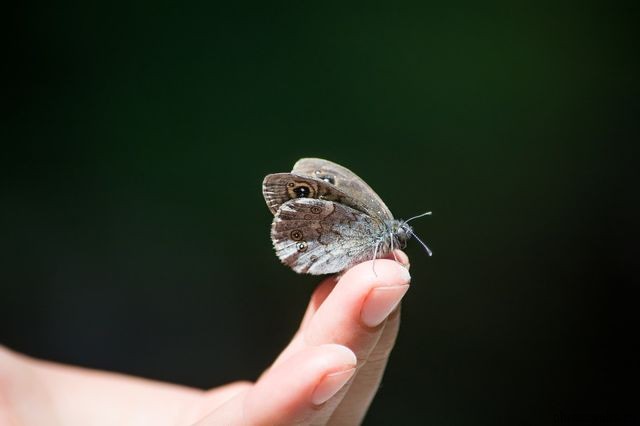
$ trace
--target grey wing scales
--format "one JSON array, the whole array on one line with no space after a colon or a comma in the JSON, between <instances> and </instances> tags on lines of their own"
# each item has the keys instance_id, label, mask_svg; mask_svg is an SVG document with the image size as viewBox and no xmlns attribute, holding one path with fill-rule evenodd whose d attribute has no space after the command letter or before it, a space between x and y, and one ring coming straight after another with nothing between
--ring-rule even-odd
<instances>
[{"instance_id":1,"label":"grey wing scales","mask_svg":"<svg viewBox=\"0 0 640 426\"><path fill-rule=\"evenodd\" d=\"M289 266L297 273L324 274L339 272L362 261L372 259L376 246L384 236L385 226L382 222L363 213L344 205L330 201L307 198L289 200L281 206L274 218L272 225L271 235L276 253L283 263Z\"/></svg>"}]
</instances>

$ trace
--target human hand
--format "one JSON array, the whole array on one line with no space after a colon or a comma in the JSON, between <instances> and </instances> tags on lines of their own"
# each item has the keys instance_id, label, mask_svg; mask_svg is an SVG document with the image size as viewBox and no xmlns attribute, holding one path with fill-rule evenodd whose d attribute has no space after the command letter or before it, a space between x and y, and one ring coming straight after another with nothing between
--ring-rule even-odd
<instances>
[{"instance_id":1,"label":"human hand","mask_svg":"<svg viewBox=\"0 0 640 426\"><path fill-rule=\"evenodd\" d=\"M325 279L314 292L300 327L288 346L255 383L239 382L204 391L115 374L72 367L36 360L5 350L0 350L0 424L93 424L215 425L344 424L348 425L361 423L377 390L398 331L400 315L399 302L408 289L410 277L407 268L389 259L376 259L374 268L371 261L357 265L347 271L337 280L333 277ZM395 257L408 268L408 259L404 253L397 251Z\"/></svg>"},{"instance_id":2,"label":"human hand","mask_svg":"<svg viewBox=\"0 0 640 426\"><path fill-rule=\"evenodd\" d=\"M332 276L319 285L313 294L300 328L290 343L270 368L252 385L248 385L232 399L196 424L203 425L234 424L270 425L281 424L360 424L378 388L398 331L400 319L399 302L409 287L408 259L404 253L396 252L397 257L406 267L387 259L375 260L375 274L371 261L362 263L350 269L336 281Z\"/></svg>"}]
</instances>

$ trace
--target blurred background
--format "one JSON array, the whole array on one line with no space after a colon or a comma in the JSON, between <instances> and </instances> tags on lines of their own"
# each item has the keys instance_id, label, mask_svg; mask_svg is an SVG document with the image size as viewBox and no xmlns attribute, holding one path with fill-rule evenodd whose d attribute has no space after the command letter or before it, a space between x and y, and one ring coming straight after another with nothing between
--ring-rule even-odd
<instances>
[{"instance_id":1,"label":"blurred background","mask_svg":"<svg viewBox=\"0 0 640 426\"><path fill-rule=\"evenodd\" d=\"M1 167L0 230L0 343L36 357L201 387L211 387L239 379L254 380L290 340L318 278L295 274L276 259L268 236L272 218L261 196L261 179L268 173L289 171L298 157L324 157L354 170L378 192L399 219L432 210L435 215L415 222L414 228L435 252L430 259L414 241L408 245L414 283L403 304L403 326L383 384L365 424L502 424L563 424L630 424L639 417L629 385L638 386L636 273L637 169L638 70L635 65L637 13L619 3L584 2L577 5L489 3L358 5L246 3L225 6L160 2L59 3L43 5L25 3L7 12Z\"/></svg>"}]
</instances>

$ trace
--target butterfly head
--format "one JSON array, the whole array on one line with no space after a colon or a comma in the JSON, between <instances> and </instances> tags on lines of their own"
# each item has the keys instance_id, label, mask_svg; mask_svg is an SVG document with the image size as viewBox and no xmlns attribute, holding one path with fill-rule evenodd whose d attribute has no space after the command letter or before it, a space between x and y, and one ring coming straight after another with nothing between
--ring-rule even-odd
<instances>
[{"instance_id":1,"label":"butterfly head","mask_svg":"<svg viewBox=\"0 0 640 426\"><path fill-rule=\"evenodd\" d=\"M404 221L394 221L391 226L390 232L397 245L401 249L405 249L407 242L413 234L413 231L410 225L409 225Z\"/></svg>"}]
</instances>

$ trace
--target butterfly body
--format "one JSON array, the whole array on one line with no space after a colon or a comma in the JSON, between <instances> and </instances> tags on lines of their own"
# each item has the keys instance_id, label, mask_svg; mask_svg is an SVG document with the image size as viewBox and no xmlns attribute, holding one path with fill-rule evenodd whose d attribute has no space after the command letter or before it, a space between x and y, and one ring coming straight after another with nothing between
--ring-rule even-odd
<instances>
[{"instance_id":1,"label":"butterfly body","mask_svg":"<svg viewBox=\"0 0 640 426\"><path fill-rule=\"evenodd\" d=\"M263 182L263 194L268 207L274 215L271 231L271 236L277 255L281 261L298 273L323 274L339 272L363 261L385 256L397 248L404 248L413 231L406 222L394 219L390 211L374 191L361 179L348 169L326 160L310 158L299 160L291 173L279 173L267 175Z\"/></svg>"}]
</instances>

